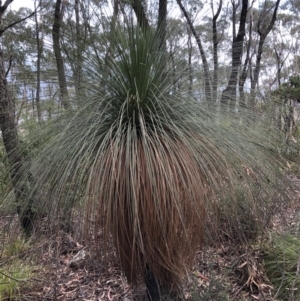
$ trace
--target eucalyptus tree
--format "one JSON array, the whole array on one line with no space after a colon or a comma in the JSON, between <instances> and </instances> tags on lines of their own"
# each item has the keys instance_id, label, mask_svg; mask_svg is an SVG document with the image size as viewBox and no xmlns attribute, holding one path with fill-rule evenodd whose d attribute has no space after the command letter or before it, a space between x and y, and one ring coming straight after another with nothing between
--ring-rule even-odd
<instances>
[{"instance_id":1,"label":"eucalyptus tree","mask_svg":"<svg viewBox=\"0 0 300 301\"><path fill-rule=\"evenodd\" d=\"M42 116L40 100L41 84L41 59L43 48L43 33L41 29L41 27L39 23L37 13L35 15L35 27L37 54L37 75L36 82L37 80L36 87L36 102L37 108L38 122L41 123L42 121ZM35 1L34 3L35 7L35 11L37 11L37 7L42 6L42 0L40 0L38 4L36 0Z\"/></svg>"},{"instance_id":2,"label":"eucalyptus tree","mask_svg":"<svg viewBox=\"0 0 300 301\"><path fill-rule=\"evenodd\" d=\"M300 69L299 58L299 43L300 33L299 29L300 27L299 6L292 1L288 1L281 7L284 11L279 12L277 16L277 21L272 32L272 45L271 47L275 53L275 58L277 70L277 76L276 80L279 87L283 82L287 82L290 75L299 74Z\"/></svg>"},{"instance_id":3,"label":"eucalyptus tree","mask_svg":"<svg viewBox=\"0 0 300 301\"><path fill-rule=\"evenodd\" d=\"M167 14L168 10L167 5L167 0L159 0L158 18L157 27L157 32L159 39L159 48L164 49L166 49L166 42L167 22Z\"/></svg>"},{"instance_id":4,"label":"eucalyptus tree","mask_svg":"<svg viewBox=\"0 0 300 301\"><path fill-rule=\"evenodd\" d=\"M252 80L251 81L251 93L254 94L255 88L258 82L258 79L261 67L261 62L264 43L268 35L271 31L275 23L280 2L280 0L277 0L274 5L272 2L266 0L260 13L260 17L257 21L257 31L259 35L259 40L256 58L256 62ZM254 101L254 96L250 98Z\"/></svg>"},{"instance_id":5,"label":"eucalyptus tree","mask_svg":"<svg viewBox=\"0 0 300 301\"><path fill-rule=\"evenodd\" d=\"M36 81L33 74L34 72L34 56L36 52L36 47L34 39L35 31L33 27L29 24L29 20L23 21L25 22L15 24L9 31L6 31L2 38L3 44L3 52L5 68L9 68L8 80L11 92L12 92L17 101L19 95L23 93L22 89L20 87L26 82L27 86L33 87ZM8 22L5 20L10 20L10 22L15 22L31 14L31 10L26 8L22 8L17 11L8 11L3 22Z\"/></svg>"},{"instance_id":6,"label":"eucalyptus tree","mask_svg":"<svg viewBox=\"0 0 300 301\"><path fill-rule=\"evenodd\" d=\"M205 98L208 100L212 100L212 93L211 80L208 62L207 60L207 56L202 43L200 36L196 31L195 27L190 17L181 0L177 0L178 5L184 16L195 39L196 39L197 45L201 55L204 72L205 90Z\"/></svg>"},{"instance_id":7,"label":"eucalyptus tree","mask_svg":"<svg viewBox=\"0 0 300 301\"><path fill-rule=\"evenodd\" d=\"M231 72L226 89L223 91L222 95L221 102L226 103L231 102L235 103L237 83L239 70L240 69L243 52L244 40L246 32L246 24L248 9L248 0L244 0L240 1L232 1L232 38L233 36L232 45ZM236 32L237 18L238 17L237 12L241 5L239 21L238 32Z\"/></svg>"},{"instance_id":8,"label":"eucalyptus tree","mask_svg":"<svg viewBox=\"0 0 300 301\"><path fill-rule=\"evenodd\" d=\"M144 1L140 0L135 0L131 2L133 10L134 10L139 26L144 29L148 31L150 28L149 22L147 17L144 5Z\"/></svg>"},{"instance_id":9,"label":"eucalyptus tree","mask_svg":"<svg viewBox=\"0 0 300 301\"><path fill-rule=\"evenodd\" d=\"M9 74L12 61L12 58L6 71L5 66L3 48L1 46L0 53L0 125L4 147L8 158L10 169L10 175L17 205L17 210L19 214L22 227L27 233L31 231L32 227L32 217L33 213L31 209L30 205L24 207L25 199L29 200L27 197L27 182L30 182L30 175L28 169L25 174L21 175L24 169L24 164L26 161L26 156L22 152L18 136L15 111L16 113L16 107L15 100L9 88L7 78ZM25 17L12 22L3 22L3 17L9 6L14 0L6 0L3 4L0 0L0 38L9 29L14 26L33 16L34 12Z\"/></svg>"},{"instance_id":10,"label":"eucalyptus tree","mask_svg":"<svg viewBox=\"0 0 300 301\"><path fill-rule=\"evenodd\" d=\"M252 38L253 30L253 2L248 11L249 23L248 38L246 42L246 50L244 62L241 67L241 72L239 82L239 87L240 105L242 106L246 106L246 102L244 90L245 83L250 72L251 75L251 64L252 56L251 52L253 37Z\"/></svg>"},{"instance_id":11,"label":"eucalyptus tree","mask_svg":"<svg viewBox=\"0 0 300 301\"><path fill-rule=\"evenodd\" d=\"M53 44L53 48L55 55L56 60L58 77L59 80L60 92L59 91L61 102L65 109L68 109L69 105L68 98L68 92L66 79L64 63L61 51L61 41L60 30L64 15L64 12L68 1L62 0L56 0L54 14L54 18L52 32Z\"/></svg>"},{"instance_id":12,"label":"eucalyptus tree","mask_svg":"<svg viewBox=\"0 0 300 301\"><path fill-rule=\"evenodd\" d=\"M44 107L47 105L45 100L49 98L44 88L47 83L51 83L55 90L59 90L57 83L57 71L52 47L50 47L51 33L47 28L52 25L46 17L47 13L45 6L49 4L45 1L39 1L36 5L36 13L34 18L26 20L22 23L16 24L12 28L3 35L3 46L6 69L9 64L7 63L11 61L9 77L9 84L12 88L12 92L16 100L17 107L25 101L29 103L22 107L27 109L24 115L22 111L20 114L21 121L24 119L28 120L28 114L32 115L32 124L36 121L41 123ZM13 21L16 21L30 15L32 11L27 8L21 8L17 11L8 11L5 19ZM24 128L24 124L22 121L19 126Z\"/></svg>"},{"instance_id":13,"label":"eucalyptus tree","mask_svg":"<svg viewBox=\"0 0 300 301\"><path fill-rule=\"evenodd\" d=\"M218 33L217 22L220 15L223 3L223 0L220 0L216 12L215 11L214 4L212 0L211 3L211 7L213 16L212 21L212 25L213 45L213 60L214 68L212 86L213 92L212 99L215 100L217 99L217 94L219 82L218 77L219 77L219 73L218 52L218 45L220 41L220 36L219 38Z\"/></svg>"},{"instance_id":14,"label":"eucalyptus tree","mask_svg":"<svg viewBox=\"0 0 300 301\"><path fill-rule=\"evenodd\" d=\"M277 120L279 128L285 133L285 138L287 149L286 148L287 155L291 156L295 158L295 153L297 157L299 151L295 143L295 139L293 136L297 127L297 122L295 112L295 108L300 101L300 75L298 74L289 77L289 80L281 84L277 89L272 92L272 94L275 100L275 108L279 107L279 112Z\"/></svg>"}]
</instances>

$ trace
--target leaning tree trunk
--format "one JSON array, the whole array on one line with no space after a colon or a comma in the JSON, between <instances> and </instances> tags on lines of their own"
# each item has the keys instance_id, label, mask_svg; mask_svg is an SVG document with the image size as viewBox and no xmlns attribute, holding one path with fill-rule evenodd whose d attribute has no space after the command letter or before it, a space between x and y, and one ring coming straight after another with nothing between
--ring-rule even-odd
<instances>
[{"instance_id":1,"label":"leaning tree trunk","mask_svg":"<svg viewBox=\"0 0 300 301\"><path fill-rule=\"evenodd\" d=\"M158 15L157 32L157 36L159 43L159 49L163 51L166 49L166 38L167 18L167 0L159 0L159 10Z\"/></svg>"},{"instance_id":2,"label":"leaning tree trunk","mask_svg":"<svg viewBox=\"0 0 300 301\"><path fill-rule=\"evenodd\" d=\"M24 156L21 152L17 129L15 114L15 102L8 90L2 49L0 49L0 122L0 126L4 145L8 159L10 168L10 174L12 185L14 189L14 194L17 207L17 212L19 216L22 228L26 235L30 235L33 229L33 221L34 215L29 202L28 204L27 189L26 185L27 179L23 173L23 168L26 161ZM22 175L24 180L22 182Z\"/></svg>"},{"instance_id":3,"label":"leaning tree trunk","mask_svg":"<svg viewBox=\"0 0 300 301\"><path fill-rule=\"evenodd\" d=\"M24 155L21 151L17 130L17 126L15 112L15 102L11 94L8 89L7 78L9 71L6 71L4 65L4 57L2 48L0 48L0 127L5 150L8 158L10 169L9 171L12 184L14 191L15 200L17 204L17 212L19 216L22 228L27 235L32 234L34 214L31 208L31 203L28 198L28 189L27 185L33 180L29 171L25 175L23 172L26 159ZM2 6L2 1L0 1L0 24L1 26L3 15L8 7L14 0L6 0ZM0 29L0 38L6 30L19 23L33 16L35 11L28 16L5 27Z\"/></svg>"},{"instance_id":4,"label":"leaning tree trunk","mask_svg":"<svg viewBox=\"0 0 300 301\"><path fill-rule=\"evenodd\" d=\"M132 7L134 11L137 18L138 23L142 30L147 31L151 28L150 27L145 11L142 1L143 0L133 0L132 3Z\"/></svg>"},{"instance_id":5,"label":"leaning tree trunk","mask_svg":"<svg viewBox=\"0 0 300 301\"><path fill-rule=\"evenodd\" d=\"M251 100L254 104L255 100L255 90L258 83L258 80L261 67L261 63L263 48L264 43L268 35L272 29L276 21L278 8L279 8L280 0L276 0L275 7L273 13L272 18L269 24L267 26L264 22L267 13L263 16L261 16L258 22L258 33L260 37L257 54L256 60L256 64L254 72L253 80L251 82Z\"/></svg>"},{"instance_id":6,"label":"leaning tree trunk","mask_svg":"<svg viewBox=\"0 0 300 301\"><path fill-rule=\"evenodd\" d=\"M217 20L221 12L221 11L223 0L220 0L218 8L218 9L215 15L213 11L213 27L212 25L213 31L213 61L214 67L213 78L212 93L212 97L213 101L217 101L218 92L217 94L218 88L218 83L219 81L218 76L219 72L218 55L218 46L219 42L217 28ZM213 2L212 4L212 9L213 7Z\"/></svg>"},{"instance_id":7,"label":"leaning tree trunk","mask_svg":"<svg viewBox=\"0 0 300 301\"><path fill-rule=\"evenodd\" d=\"M232 56L232 65L230 77L226 88L222 94L221 102L227 104L231 101L235 104L236 95L237 79L243 53L243 47L245 34L246 20L248 9L248 0L242 0L242 8L240 17L239 30L237 35L235 35L235 22L233 22L233 33ZM236 5L232 2L234 6L233 7L234 9L233 16L235 19L236 9Z\"/></svg>"},{"instance_id":8,"label":"leaning tree trunk","mask_svg":"<svg viewBox=\"0 0 300 301\"><path fill-rule=\"evenodd\" d=\"M42 38L40 38L40 27L37 14L35 14L35 20L36 36L37 56L37 75L36 80L37 78L36 93L36 104L37 110L38 122L41 123L42 121L42 116L40 100L41 82L41 58L43 49L43 45ZM35 6L35 10L37 9L36 0L34 4ZM40 4L41 6L41 2L40 0Z\"/></svg>"},{"instance_id":9,"label":"leaning tree trunk","mask_svg":"<svg viewBox=\"0 0 300 301\"><path fill-rule=\"evenodd\" d=\"M181 0L177 0L177 4L179 5L181 11L185 17L191 31L196 41L199 50L201 55L204 72L205 93L206 100L212 100L211 87L211 81L209 71L209 67L206 56L200 37L197 33L192 21L183 5Z\"/></svg>"}]
</instances>

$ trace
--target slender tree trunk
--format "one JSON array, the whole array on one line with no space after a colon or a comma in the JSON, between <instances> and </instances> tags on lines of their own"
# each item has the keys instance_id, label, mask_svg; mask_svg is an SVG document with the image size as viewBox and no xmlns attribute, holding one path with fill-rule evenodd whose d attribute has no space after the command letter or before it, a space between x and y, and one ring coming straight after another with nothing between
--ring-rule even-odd
<instances>
[{"instance_id":1,"label":"slender tree trunk","mask_svg":"<svg viewBox=\"0 0 300 301\"><path fill-rule=\"evenodd\" d=\"M260 37L257 54L256 60L256 64L253 76L253 80L251 82L251 100L252 102L256 101L254 96L256 87L258 83L258 79L261 67L261 61L264 43L268 35L272 29L275 23L280 2L280 0L276 0L275 7L273 13L272 18L270 22L267 26L264 22L265 17L269 11L268 9L265 14L266 15L261 15L258 22L258 33Z\"/></svg>"},{"instance_id":2,"label":"slender tree trunk","mask_svg":"<svg viewBox=\"0 0 300 301\"><path fill-rule=\"evenodd\" d=\"M145 10L143 5L142 0L132 0L132 6L134 11L137 18L138 23L142 30L147 31L151 28L150 27L148 20L146 16Z\"/></svg>"},{"instance_id":3,"label":"slender tree trunk","mask_svg":"<svg viewBox=\"0 0 300 301\"><path fill-rule=\"evenodd\" d=\"M192 49L191 33L189 29L188 30L188 44L187 42L188 50L188 58L189 76L189 91L190 97L193 97L193 91L192 86L193 88L193 82L192 59Z\"/></svg>"},{"instance_id":4,"label":"slender tree trunk","mask_svg":"<svg viewBox=\"0 0 300 301\"><path fill-rule=\"evenodd\" d=\"M157 38L159 42L159 49L163 51L166 49L166 37L167 17L167 0L159 0L159 10L158 14L157 33Z\"/></svg>"},{"instance_id":5,"label":"slender tree trunk","mask_svg":"<svg viewBox=\"0 0 300 301\"><path fill-rule=\"evenodd\" d=\"M230 77L226 89L223 91L221 101L222 103L227 104L231 101L235 104L236 97L237 79L243 53L243 47L245 34L246 20L248 8L248 0L242 0L242 7L240 16L239 29L236 36L235 29L235 22L233 22L233 33L232 56L232 64ZM232 1L233 5L233 20L235 20L237 6Z\"/></svg>"},{"instance_id":6,"label":"slender tree trunk","mask_svg":"<svg viewBox=\"0 0 300 301\"><path fill-rule=\"evenodd\" d=\"M61 51L60 38L60 31L61 25L63 18L65 6L67 4L66 0L56 0L54 16L54 22L52 30L53 46L56 62L57 67L58 77L60 92L60 99L62 104L65 109L69 109L68 94L64 64Z\"/></svg>"},{"instance_id":7,"label":"slender tree trunk","mask_svg":"<svg viewBox=\"0 0 300 301\"><path fill-rule=\"evenodd\" d=\"M261 67L261 61L263 49L263 47L265 40L266 36L264 36L260 35L260 38L258 47L258 51L256 59L256 63L255 68L253 74L253 79L251 82L251 101L254 102L255 100L255 95L254 97L256 87L258 82L258 79Z\"/></svg>"},{"instance_id":8,"label":"slender tree trunk","mask_svg":"<svg viewBox=\"0 0 300 301\"><path fill-rule=\"evenodd\" d=\"M175 67L174 50L175 46L173 45L173 41L171 41L170 44L170 51L171 59L172 69L173 89L176 90L176 71Z\"/></svg>"},{"instance_id":9,"label":"slender tree trunk","mask_svg":"<svg viewBox=\"0 0 300 301\"><path fill-rule=\"evenodd\" d=\"M176 0L182 12L186 19L192 33L194 37L195 38L201 55L203 66L204 71L205 93L206 100L212 100L211 87L211 81L210 77L209 68L206 56L200 37L197 33L193 24L188 14L183 5L181 0Z\"/></svg>"},{"instance_id":10,"label":"slender tree trunk","mask_svg":"<svg viewBox=\"0 0 300 301\"><path fill-rule=\"evenodd\" d=\"M115 34L115 27L119 12L119 0L114 0L113 14L110 25L110 35L113 39L113 35ZM105 67L108 63L109 58L113 57L112 56L113 51L114 51L112 43L110 43L107 47L104 60L104 65ZM104 87L105 85L105 78L102 78L101 86Z\"/></svg>"},{"instance_id":11,"label":"slender tree trunk","mask_svg":"<svg viewBox=\"0 0 300 301\"><path fill-rule=\"evenodd\" d=\"M282 78L281 72L283 65L283 63L281 61L281 56L275 48L276 61L277 65L277 79L278 87L282 86L281 85L281 76Z\"/></svg>"},{"instance_id":12,"label":"slender tree trunk","mask_svg":"<svg viewBox=\"0 0 300 301\"><path fill-rule=\"evenodd\" d=\"M90 22L90 13L88 7L86 10L84 6L85 5L81 5L82 14L83 14L84 21L86 28L87 33L91 38L93 35L93 31L89 22ZM94 39L91 39L91 41L92 45L91 45L93 49L99 65L101 65L102 61L99 55L99 49L98 51L97 46L95 43Z\"/></svg>"},{"instance_id":13,"label":"slender tree trunk","mask_svg":"<svg viewBox=\"0 0 300 301\"><path fill-rule=\"evenodd\" d=\"M6 152L7 153L11 168L10 173L14 188L16 185L18 176L20 173L21 164L22 160L20 156L19 145L19 140L17 132L17 127L15 123L15 102L11 97L7 85L6 74L4 66L2 49L0 49L0 77L1 75L0 84L0 121L2 136Z\"/></svg>"},{"instance_id":14,"label":"slender tree trunk","mask_svg":"<svg viewBox=\"0 0 300 301\"><path fill-rule=\"evenodd\" d=\"M218 76L219 72L218 61L218 42L219 44L217 29L217 20L220 14L222 6L222 0L220 0L217 12L214 14L213 4L213 0L211 3L213 12L213 55L214 71L213 75L212 92L212 97L213 101L217 101L218 92L217 94L218 88Z\"/></svg>"},{"instance_id":15,"label":"slender tree trunk","mask_svg":"<svg viewBox=\"0 0 300 301\"><path fill-rule=\"evenodd\" d=\"M38 21L37 14L35 14L35 21L36 35L37 55L37 77L36 96L36 105L37 109L38 121L40 124L42 121L42 115L40 101L40 92L41 88L40 81L41 68L41 64L42 44L42 39L40 39L40 27ZM36 0L34 4L35 6L35 10L37 9ZM40 1L40 7L41 5L41 0Z\"/></svg>"},{"instance_id":16,"label":"slender tree trunk","mask_svg":"<svg viewBox=\"0 0 300 301\"><path fill-rule=\"evenodd\" d=\"M75 0L75 9L76 37L76 42L77 52L75 64L75 75L74 73L75 81L75 88L76 94L77 96L81 95L82 89L81 85L82 77L82 66L83 58L82 54L84 46L82 42L82 38L80 26L80 13L79 0Z\"/></svg>"},{"instance_id":17,"label":"slender tree trunk","mask_svg":"<svg viewBox=\"0 0 300 301\"><path fill-rule=\"evenodd\" d=\"M250 11L249 30L249 39L247 45L246 56L245 60L241 74L239 84L240 104L243 108L244 107L246 106L246 102L244 92L244 86L247 78L249 65L250 61L250 50L252 42L252 29L253 17L252 6Z\"/></svg>"},{"instance_id":18,"label":"slender tree trunk","mask_svg":"<svg viewBox=\"0 0 300 301\"><path fill-rule=\"evenodd\" d=\"M285 60L281 61L281 57L280 52L279 54L276 48L275 50L276 59L277 67L277 78L278 88L282 87L281 86L281 71ZM275 106L275 120L278 120L277 124L279 129L282 130L282 118L283 114L282 109L284 105L284 104L282 101L282 99L279 99L278 104L278 112L279 110L278 116L276 115L277 111L277 106Z\"/></svg>"}]
</instances>

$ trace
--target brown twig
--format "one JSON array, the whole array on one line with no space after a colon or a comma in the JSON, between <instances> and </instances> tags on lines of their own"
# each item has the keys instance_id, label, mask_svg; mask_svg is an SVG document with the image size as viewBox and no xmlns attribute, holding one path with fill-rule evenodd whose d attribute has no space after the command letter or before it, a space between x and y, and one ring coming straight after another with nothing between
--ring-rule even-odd
<instances>
[{"instance_id":1,"label":"brown twig","mask_svg":"<svg viewBox=\"0 0 300 301\"><path fill-rule=\"evenodd\" d=\"M25 282L25 280L19 280L4 273L0 271L0 275L1 274L6 277L11 279L17 282Z\"/></svg>"},{"instance_id":2,"label":"brown twig","mask_svg":"<svg viewBox=\"0 0 300 301\"><path fill-rule=\"evenodd\" d=\"M295 276L295 278L292 285L291 290L292 292L289 298L289 301L292 300L294 300L294 291L297 290L296 285L296 283L299 277L300 271L300 255L297 262L296 278Z\"/></svg>"}]
</instances>

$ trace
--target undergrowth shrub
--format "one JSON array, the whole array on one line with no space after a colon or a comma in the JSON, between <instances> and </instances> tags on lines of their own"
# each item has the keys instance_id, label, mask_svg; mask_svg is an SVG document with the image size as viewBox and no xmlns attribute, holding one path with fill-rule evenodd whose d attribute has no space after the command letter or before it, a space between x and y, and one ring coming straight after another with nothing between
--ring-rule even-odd
<instances>
[{"instance_id":1,"label":"undergrowth shrub","mask_svg":"<svg viewBox=\"0 0 300 301\"><path fill-rule=\"evenodd\" d=\"M6 265L0 268L0 300L21 300L21 296L20 289L26 285L26 281L31 275L33 269L32 265L28 263L24 263L23 261L19 260L15 260L10 266Z\"/></svg>"},{"instance_id":2,"label":"undergrowth shrub","mask_svg":"<svg viewBox=\"0 0 300 301\"><path fill-rule=\"evenodd\" d=\"M274 286L277 299L284 301L295 301L300 300L300 237L288 234L288 235L281 234L273 237L272 241L264 245L264 266L270 281Z\"/></svg>"},{"instance_id":3,"label":"undergrowth shrub","mask_svg":"<svg viewBox=\"0 0 300 301\"><path fill-rule=\"evenodd\" d=\"M32 277L35 267L30 259L23 256L30 248L30 243L21 237L17 236L12 239L6 238L1 248L1 252L0 256L1 260L0 271L0 301L5 300L22 300L22 295L21 290L28 287L28 281L30 277Z\"/></svg>"}]
</instances>

